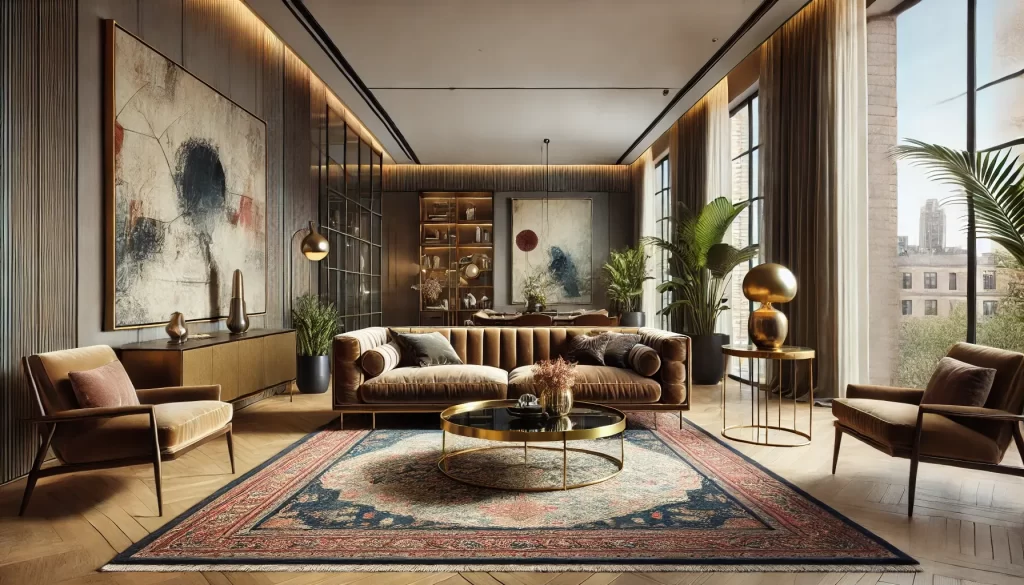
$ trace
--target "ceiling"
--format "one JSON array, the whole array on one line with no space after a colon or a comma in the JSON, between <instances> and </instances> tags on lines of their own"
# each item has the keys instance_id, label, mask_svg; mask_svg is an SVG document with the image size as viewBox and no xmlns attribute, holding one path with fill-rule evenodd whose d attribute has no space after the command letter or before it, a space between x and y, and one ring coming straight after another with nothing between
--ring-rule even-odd
<instances>
[{"instance_id":1,"label":"ceiling","mask_svg":"<svg viewBox=\"0 0 1024 585\"><path fill-rule=\"evenodd\" d=\"M317 71L382 142L396 162L412 162L412 153L423 164L541 164L542 139L551 138L551 164L609 164L632 161L696 100L802 5L804 0L630 0L380 0L248 0L257 12ZM324 73L319 63L338 69L336 60L323 59L330 46L314 34L325 34L380 105L367 107L366 92L337 87L335 81L354 85L352 79ZM693 78L764 1L767 11L700 79ZM640 143L634 144L668 106L674 106ZM690 82L693 87L672 105L674 96ZM396 128L409 148L403 149Z\"/></svg>"}]
</instances>

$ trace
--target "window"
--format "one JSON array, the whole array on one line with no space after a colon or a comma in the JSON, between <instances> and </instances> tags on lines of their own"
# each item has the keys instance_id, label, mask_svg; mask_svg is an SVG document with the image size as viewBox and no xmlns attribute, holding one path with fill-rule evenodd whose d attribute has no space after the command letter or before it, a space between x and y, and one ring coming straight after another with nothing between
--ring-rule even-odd
<instances>
[{"instance_id":1,"label":"window","mask_svg":"<svg viewBox=\"0 0 1024 585\"><path fill-rule=\"evenodd\" d=\"M937 272L924 272L924 289L937 289Z\"/></svg>"},{"instance_id":2,"label":"window","mask_svg":"<svg viewBox=\"0 0 1024 585\"><path fill-rule=\"evenodd\" d=\"M902 272L902 289L908 290L912 288L912 273L908 272Z\"/></svg>"},{"instance_id":3,"label":"window","mask_svg":"<svg viewBox=\"0 0 1024 585\"><path fill-rule=\"evenodd\" d=\"M913 308L912 300L901 300L902 315L907 316L912 315L913 311L912 306Z\"/></svg>"},{"instance_id":4,"label":"window","mask_svg":"<svg viewBox=\"0 0 1024 585\"><path fill-rule=\"evenodd\" d=\"M665 155L655 166L655 191L654 195L655 235L660 238L667 240L673 240L672 227L672 210L669 157ZM669 258L668 251L657 247L654 252L655 258L655 281L659 284L671 279ZM665 292L658 295L657 308L660 312L672 302L671 292ZM659 315L660 322L658 326L665 330L671 330L670 318L668 315Z\"/></svg>"},{"instance_id":5,"label":"window","mask_svg":"<svg viewBox=\"0 0 1024 585\"><path fill-rule=\"evenodd\" d=\"M731 111L730 118L731 189L733 203L748 202L748 207L734 221L727 236L732 245L739 248L760 242L762 207L758 181L759 161L759 101L756 93L738 103ZM748 339L748 321L750 313L754 308L753 304L745 298L742 292L742 281L750 269L759 263L758 258L737 267L733 270L729 298L731 321L728 326L732 343L746 343ZM746 360L730 360L731 374L748 380Z\"/></svg>"},{"instance_id":6,"label":"window","mask_svg":"<svg viewBox=\"0 0 1024 585\"><path fill-rule=\"evenodd\" d=\"M927 316L933 316L938 315L937 309L938 305L937 300L924 300L924 314Z\"/></svg>"},{"instance_id":7,"label":"window","mask_svg":"<svg viewBox=\"0 0 1024 585\"><path fill-rule=\"evenodd\" d=\"M983 272L983 289L989 291L996 290L996 272L993 270L987 270Z\"/></svg>"},{"instance_id":8,"label":"window","mask_svg":"<svg viewBox=\"0 0 1024 585\"><path fill-rule=\"evenodd\" d=\"M952 271L949 275L949 289L947 290L953 291L957 291L957 274Z\"/></svg>"},{"instance_id":9,"label":"window","mask_svg":"<svg viewBox=\"0 0 1024 585\"><path fill-rule=\"evenodd\" d=\"M998 301L983 301L983 316L992 316L997 313L998 305Z\"/></svg>"}]
</instances>

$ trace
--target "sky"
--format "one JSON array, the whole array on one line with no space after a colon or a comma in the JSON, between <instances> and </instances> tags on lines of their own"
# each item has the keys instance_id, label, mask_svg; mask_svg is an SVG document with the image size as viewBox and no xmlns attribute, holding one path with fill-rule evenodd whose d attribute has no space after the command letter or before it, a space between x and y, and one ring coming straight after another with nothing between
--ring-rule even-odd
<instances>
[{"instance_id":1,"label":"sky","mask_svg":"<svg viewBox=\"0 0 1024 585\"><path fill-rule=\"evenodd\" d=\"M911 138L959 149L966 149L966 138L967 0L924 0L902 14L897 21L897 134L900 141ZM977 78L979 86L1024 67L1024 0L978 0L977 25ZM1024 135L1024 96L1024 76L979 91L977 99L978 147L985 148ZM950 188L930 181L921 170L901 161L898 165L898 234L909 236L910 244L918 244L920 209L928 198L944 199L952 193ZM946 205L946 246L966 246L964 206ZM981 240L978 246L980 253L990 250L989 243Z\"/></svg>"}]
</instances>

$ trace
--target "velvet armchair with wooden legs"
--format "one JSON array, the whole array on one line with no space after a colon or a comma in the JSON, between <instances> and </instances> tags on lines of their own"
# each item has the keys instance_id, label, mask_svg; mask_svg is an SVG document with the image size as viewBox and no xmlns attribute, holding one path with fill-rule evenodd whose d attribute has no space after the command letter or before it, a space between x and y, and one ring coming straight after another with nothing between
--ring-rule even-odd
<instances>
[{"instance_id":1,"label":"velvet armchair with wooden legs","mask_svg":"<svg viewBox=\"0 0 1024 585\"><path fill-rule=\"evenodd\" d=\"M41 443L29 475L19 514L24 515L39 478L73 472L145 464L153 464L159 516L163 516L161 462L172 460L205 443L222 436L226 437L231 473L235 473L232 438L232 404L220 401L220 385L148 389L136 391L140 405L93 408L80 408L69 378L69 372L91 370L117 360L116 354L109 346L94 346L27 356L21 361L40 416L28 420L39 428ZM51 447L60 464L44 468L43 464Z\"/></svg>"},{"instance_id":2,"label":"velvet armchair with wooden legs","mask_svg":"<svg viewBox=\"0 0 1024 585\"><path fill-rule=\"evenodd\" d=\"M891 456L910 459L908 502L908 515L912 517L919 463L923 462L988 471L1024 477L1024 468L1001 464L1011 442L1016 443L1017 450L1024 458L1024 441L1020 426L1024 421L1024 354L965 343L958 343L947 353L948 357L976 366L995 369L997 373L984 407L931 404L921 405L924 390L916 389L852 384L848 386L847 396L833 401L835 438L832 474L836 473L842 435L848 434Z\"/></svg>"}]
</instances>

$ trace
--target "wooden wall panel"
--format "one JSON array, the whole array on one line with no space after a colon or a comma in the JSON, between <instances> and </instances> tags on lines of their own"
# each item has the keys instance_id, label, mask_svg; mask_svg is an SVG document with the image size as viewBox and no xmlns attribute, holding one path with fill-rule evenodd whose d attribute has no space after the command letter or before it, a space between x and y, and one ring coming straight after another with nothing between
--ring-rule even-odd
<instances>
[{"instance_id":1,"label":"wooden wall panel","mask_svg":"<svg viewBox=\"0 0 1024 585\"><path fill-rule=\"evenodd\" d=\"M384 167L383 186L385 191L402 192L432 190L455 191L499 191L530 192L545 191L546 176L552 192L602 192L625 193L631 191L629 165L552 165L546 174L544 165L389 165Z\"/></svg>"},{"instance_id":2,"label":"wooden wall panel","mask_svg":"<svg viewBox=\"0 0 1024 585\"><path fill-rule=\"evenodd\" d=\"M138 4L138 30L137 34L153 47L177 63L183 63L183 37L182 33L183 19L182 4L184 0L149 0Z\"/></svg>"},{"instance_id":3,"label":"wooden wall panel","mask_svg":"<svg viewBox=\"0 0 1024 585\"><path fill-rule=\"evenodd\" d=\"M300 237L294 233L315 217L311 215L310 194L310 174L314 159L311 154L310 72L298 56L286 48L284 58L284 125L287 131L283 138L284 165L283 170L284 192L289 195L284 206L285 243L287 258L285 279L290 289L284 298L293 298L311 291L310 283L313 276L310 264L297 248ZM285 310L285 322L290 324L289 305Z\"/></svg>"},{"instance_id":4,"label":"wooden wall panel","mask_svg":"<svg viewBox=\"0 0 1024 585\"><path fill-rule=\"evenodd\" d=\"M262 72L260 76L261 100L260 111L267 124L268 160L267 191L267 230L268 238L267 261L268 269L266 327L282 327L285 321L284 312L285 286L289 280L283 270L287 264L283 251L288 250L286 237L283 212L284 202L283 178L284 156L284 63L285 47L279 38L268 28L263 32Z\"/></svg>"},{"instance_id":5,"label":"wooden wall panel","mask_svg":"<svg viewBox=\"0 0 1024 585\"><path fill-rule=\"evenodd\" d=\"M3 61L0 121L0 177L0 248L0 300L0 357L2 401L0 407L0 483L28 472L36 441L31 428L21 420L34 414L33 399L20 367L20 358L30 353L74 345L76 336L75 267L76 239L75 235L76 179L75 155L76 45L76 1L56 0L43 3L26 1L4 2L0 14L0 42Z\"/></svg>"}]
</instances>

